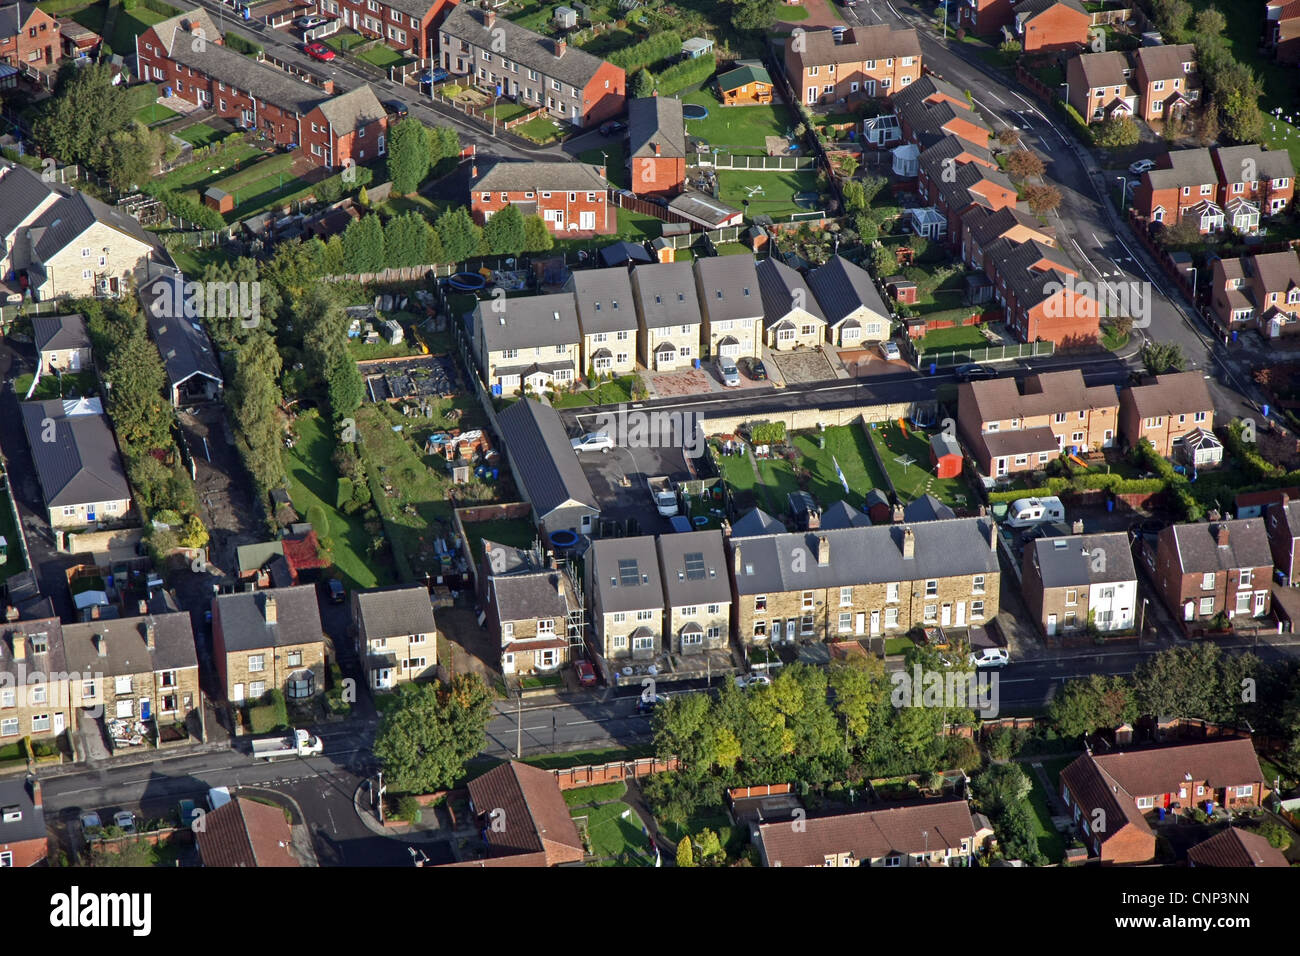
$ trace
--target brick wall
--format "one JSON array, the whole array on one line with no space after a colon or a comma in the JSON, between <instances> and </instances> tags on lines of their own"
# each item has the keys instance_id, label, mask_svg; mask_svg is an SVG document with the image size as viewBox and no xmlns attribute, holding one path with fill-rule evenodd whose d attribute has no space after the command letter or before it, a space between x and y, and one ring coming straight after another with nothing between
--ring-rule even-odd
<instances>
[{"instance_id":1,"label":"brick wall","mask_svg":"<svg viewBox=\"0 0 1300 956\"><path fill-rule=\"evenodd\" d=\"M679 760L675 756L664 760L653 758L645 758L623 762L614 762L601 765L588 765L570 768L552 770L560 790L566 790L632 779L638 779L657 773L675 771L679 769Z\"/></svg>"}]
</instances>

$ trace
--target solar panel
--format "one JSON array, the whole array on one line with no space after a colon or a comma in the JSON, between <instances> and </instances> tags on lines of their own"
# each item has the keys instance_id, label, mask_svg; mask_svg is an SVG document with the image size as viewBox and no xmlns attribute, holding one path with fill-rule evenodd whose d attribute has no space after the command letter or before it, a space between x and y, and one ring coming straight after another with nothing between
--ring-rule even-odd
<instances>
[{"instance_id":1,"label":"solar panel","mask_svg":"<svg viewBox=\"0 0 1300 956\"><path fill-rule=\"evenodd\" d=\"M622 586L627 587L636 586L639 581L639 573L637 559L619 559L618 563L620 582Z\"/></svg>"},{"instance_id":2,"label":"solar panel","mask_svg":"<svg viewBox=\"0 0 1300 956\"><path fill-rule=\"evenodd\" d=\"M702 552L691 552L684 555L686 575L688 580L703 580L705 577L705 565Z\"/></svg>"}]
</instances>

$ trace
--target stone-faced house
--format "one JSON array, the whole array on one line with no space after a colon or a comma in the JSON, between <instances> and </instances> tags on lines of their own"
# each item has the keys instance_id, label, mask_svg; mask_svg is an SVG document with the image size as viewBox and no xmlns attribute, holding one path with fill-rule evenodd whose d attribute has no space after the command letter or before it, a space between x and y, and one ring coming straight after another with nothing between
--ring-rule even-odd
<instances>
[{"instance_id":1,"label":"stone-faced house","mask_svg":"<svg viewBox=\"0 0 1300 956\"><path fill-rule=\"evenodd\" d=\"M587 553L585 592L588 596L591 622L598 652L611 662L623 659L647 660L656 657L667 649L663 639L665 598L654 536L597 539Z\"/></svg>"},{"instance_id":2,"label":"stone-faced house","mask_svg":"<svg viewBox=\"0 0 1300 956\"><path fill-rule=\"evenodd\" d=\"M314 584L222 595L213 599L212 614L213 653L222 690L231 704L255 703L270 690L281 690L289 701L308 699L325 691L327 653Z\"/></svg>"},{"instance_id":3,"label":"stone-faced house","mask_svg":"<svg viewBox=\"0 0 1300 956\"><path fill-rule=\"evenodd\" d=\"M484 586L485 627L493 634L500 649L502 673L507 675L554 671L571 660L570 622L581 609L567 572L540 559L538 553L485 540L483 544L484 554L479 570Z\"/></svg>"},{"instance_id":4,"label":"stone-faced house","mask_svg":"<svg viewBox=\"0 0 1300 956\"><path fill-rule=\"evenodd\" d=\"M726 648L729 644L731 599L729 566L721 532L705 530L662 535L657 538L660 569L664 586L666 615L665 634L666 649L674 653L688 654Z\"/></svg>"},{"instance_id":5,"label":"stone-faced house","mask_svg":"<svg viewBox=\"0 0 1300 956\"><path fill-rule=\"evenodd\" d=\"M639 331L639 353L641 364L651 371L670 371L687 368L700 356L702 318L691 264L682 262L639 265L632 272L632 285L636 303Z\"/></svg>"},{"instance_id":6,"label":"stone-faced house","mask_svg":"<svg viewBox=\"0 0 1300 956\"><path fill-rule=\"evenodd\" d=\"M23 737L42 740L55 738L71 726L75 708L81 705L72 701L61 623L57 617L31 620L0 622L0 746L6 746Z\"/></svg>"},{"instance_id":7,"label":"stone-faced house","mask_svg":"<svg viewBox=\"0 0 1300 956\"><path fill-rule=\"evenodd\" d=\"M368 591L354 590L351 595L351 627L366 676L367 686L374 690L389 690L402 683L433 678L437 665L436 626L428 590L422 585L411 585Z\"/></svg>"}]
</instances>

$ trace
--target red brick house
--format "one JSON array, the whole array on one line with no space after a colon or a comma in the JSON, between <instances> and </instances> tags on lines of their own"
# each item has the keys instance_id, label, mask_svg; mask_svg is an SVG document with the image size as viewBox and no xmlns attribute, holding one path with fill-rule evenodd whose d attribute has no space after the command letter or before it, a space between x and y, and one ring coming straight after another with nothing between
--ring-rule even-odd
<instances>
[{"instance_id":1,"label":"red brick house","mask_svg":"<svg viewBox=\"0 0 1300 956\"><path fill-rule=\"evenodd\" d=\"M628 101L629 147L629 179L631 191L638 196L674 197L683 190L686 177L686 139L681 99L655 96Z\"/></svg>"},{"instance_id":2,"label":"red brick house","mask_svg":"<svg viewBox=\"0 0 1300 956\"><path fill-rule=\"evenodd\" d=\"M319 14L340 18L343 25L365 36L383 38L387 45L395 49L408 51L416 58L428 58L436 56L436 27L455 4L456 0L315 0Z\"/></svg>"},{"instance_id":3,"label":"red brick house","mask_svg":"<svg viewBox=\"0 0 1300 956\"><path fill-rule=\"evenodd\" d=\"M1169 525L1159 533L1155 549L1146 548L1146 560L1156 588L1171 616L1181 622L1185 633L1206 630L1222 614L1228 621L1265 618L1270 612L1273 558L1264 520L1255 518L1203 523Z\"/></svg>"},{"instance_id":4,"label":"red brick house","mask_svg":"<svg viewBox=\"0 0 1300 956\"><path fill-rule=\"evenodd\" d=\"M1176 115L1185 115L1188 108L1199 101L1201 91L1194 44L1168 44L1140 48L1133 53L1134 69L1134 84L1141 101L1141 118L1148 122L1165 120Z\"/></svg>"},{"instance_id":5,"label":"red brick house","mask_svg":"<svg viewBox=\"0 0 1300 956\"><path fill-rule=\"evenodd\" d=\"M1161 167L1143 173L1133 198L1133 210L1147 221L1174 225L1185 215L1192 213L1195 207L1207 203L1216 207L1219 193L1219 176L1208 149L1185 149L1167 153L1160 161ZM1222 227L1222 215L1220 211L1218 226Z\"/></svg>"},{"instance_id":6,"label":"red brick house","mask_svg":"<svg viewBox=\"0 0 1300 956\"><path fill-rule=\"evenodd\" d=\"M1011 0L960 0L957 15L957 28L965 28L968 33L984 36L995 33L1013 22L1012 4Z\"/></svg>"},{"instance_id":7,"label":"red brick house","mask_svg":"<svg viewBox=\"0 0 1300 956\"><path fill-rule=\"evenodd\" d=\"M1014 245L1034 240L1052 248L1056 245L1053 228L1040 225L1037 217L1014 206L1007 206L995 211L982 206L976 206L967 211L962 218L961 244L962 258L970 268L983 270L991 279L994 275L993 262L987 251L998 239L1005 239Z\"/></svg>"},{"instance_id":8,"label":"red brick house","mask_svg":"<svg viewBox=\"0 0 1300 956\"><path fill-rule=\"evenodd\" d=\"M1194 806L1200 810L1241 809L1261 806L1264 781L1250 738L1227 738L1210 741L1105 753L1085 753L1065 768L1060 775L1061 795L1091 853L1104 864L1143 864L1155 857L1155 834L1151 824L1168 815L1181 816Z\"/></svg>"},{"instance_id":9,"label":"red brick house","mask_svg":"<svg viewBox=\"0 0 1300 956\"><path fill-rule=\"evenodd\" d=\"M1095 343L1100 335L1101 306L1092 285L1083 281L1077 269L1062 251L1033 239L1017 245L1000 238L986 250L986 264L993 269L994 297L1004 308L1006 326L1025 342L1050 341L1061 347L1077 347Z\"/></svg>"},{"instance_id":10,"label":"red brick house","mask_svg":"<svg viewBox=\"0 0 1300 956\"><path fill-rule=\"evenodd\" d=\"M1136 447L1143 438L1151 442L1157 454L1168 458L1174 454L1176 444L1187 435L1199 429L1212 430L1214 415L1213 403L1202 373L1192 371L1154 376L1137 385L1123 389L1120 393L1120 432L1130 447Z\"/></svg>"},{"instance_id":11,"label":"red brick house","mask_svg":"<svg viewBox=\"0 0 1300 956\"><path fill-rule=\"evenodd\" d=\"M1290 863L1282 852L1272 847L1267 838L1258 833L1232 826L1188 850L1187 857L1189 865L1195 867L1230 868L1253 868L1257 867L1278 868L1289 867Z\"/></svg>"},{"instance_id":12,"label":"red brick house","mask_svg":"<svg viewBox=\"0 0 1300 956\"><path fill-rule=\"evenodd\" d=\"M246 798L236 797L228 803L205 815L203 828L195 827L195 837L202 864L206 867L234 868L239 867L266 867L289 868L302 866L295 854L291 827L282 808L259 803Z\"/></svg>"},{"instance_id":13,"label":"red brick house","mask_svg":"<svg viewBox=\"0 0 1300 956\"><path fill-rule=\"evenodd\" d=\"M1271 49L1276 60L1281 63L1292 64L1300 62L1300 0L1270 0L1266 7L1265 38L1266 46Z\"/></svg>"},{"instance_id":14,"label":"red brick house","mask_svg":"<svg viewBox=\"0 0 1300 956\"><path fill-rule=\"evenodd\" d=\"M1287 491L1282 491L1279 500L1266 506L1264 514L1275 567L1283 575L1283 583L1291 587L1300 583L1300 577L1297 562L1300 557L1300 500L1292 500Z\"/></svg>"},{"instance_id":15,"label":"red brick house","mask_svg":"<svg viewBox=\"0 0 1300 956\"><path fill-rule=\"evenodd\" d=\"M1219 184L1218 203L1225 208L1235 200L1245 200L1253 204L1262 216L1278 215L1292 205L1295 188L1295 169L1288 152L1284 150L1266 150L1257 145L1249 144L1240 146L1212 148L1211 153Z\"/></svg>"},{"instance_id":16,"label":"red brick house","mask_svg":"<svg viewBox=\"0 0 1300 956\"><path fill-rule=\"evenodd\" d=\"M515 761L509 761L468 782L468 792L471 809L479 823L486 851L482 859L465 860L448 866L480 867L489 866L524 867L544 867L581 863L585 855L584 845L553 773Z\"/></svg>"},{"instance_id":17,"label":"red brick house","mask_svg":"<svg viewBox=\"0 0 1300 956\"><path fill-rule=\"evenodd\" d=\"M47 839L40 782L32 776L26 779L12 778L0 782L0 856L0 868L34 866L47 859L48 852Z\"/></svg>"},{"instance_id":18,"label":"red brick house","mask_svg":"<svg viewBox=\"0 0 1300 956\"><path fill-rule=\"evenodd\" d=\"M954 135L975 146L987 148L992 135L992 129L964 98L956 102L945 92L926 98L905 92L899 95L895 107L904 141L914 143L924 150L948 135ZM927 85L935 81L927 76L921 82Z\"/></svg>"},{"instance_id":19,"label":"red brick house","mask_svg":"<svg viewBox=\"0 0 1300 956\"><path fill-rule=\"evenodd\" d=\"M1092 18L1085 10L1080 0L1021 0L1012 6L1015 37L1021 42L1025 53L1069 50L1086 45Z\"/></svg>"},{"instance_id":20,"label":"red brick house","mask_svg":"<svg viewBox=\"0 0 1300 956\"><path fill-rule=\"evenodd\" d=\"M785 45L785 63L787 76L799 101L807 105L832 104L876 97L889 97L920 79L922 72L922 53L915 29L896 30L884 23L871 26L850 26L837 36L831 29L816 29L797 32Z\"/></svg>"},{"instance_id":21,"label":"red brick house","mask_svg":"<svg viewBox=\"0 0 1300 956\"><path fill-rule=\"evenodd\" d=\"M617 231L616 209L610 202L604 168L582 163L537 161L527 162L498 161L480 175L477 165L473 167L470 184L470 206L475 221L483 226L495 212L513 204L525 215L540 215L552 233L558 237L577 238L611 234Z\"/></svg>"},{"instance_id":22,"label":"red brick house","mask_svg":"<svg viewBox=\"0 0 1300 956\"><path fill-rule=\"evenodd\" d=\"M27 66L43 70L52 69L60 59L62 43L58 21L30 1L26 3L12 3L0 8L0 62L16 67Z\"/></svg>"},{"instance_id":23,"label":"red brick house","mask_svg":"<svg viewBox=\"0 0 1300 956\"><path fill-rule=\"evenodd\" d=\"M1134 115L1138 110L1139 95L1133 84L1133 69L1126 54L1118 50L1077 55L1068 61L1066 69L1069 103L1088 124L1114 117Z\"/></svg>"},{"instance_id":24,"label":"red brick house","mask_svg":"<svg viewBox=\"0 0 1300 956\"><path fill-rule=\"evenodd\" d=\"M1210 301L1211 313L1223 330L1228 331L1256 328L1268 339L1300 333L1300 258L1294 249L1281 252L1217 259L1212 263Z\"/></svg>"},{"instance_id":25,"label":"red brick house","mask_svg":"<svg viewBox=\"0 0 1300 956\"><path fill-rule=\"evenodd\" d=\"M303 118L301 145L316 163L329 167L358 165L385 154L389 117L370 86L362 85L345 93L321 101Z\"/></svg>"},{"instance_id":26,"label":"red brick house","mask_svg":"<svg viewBox=\"0 0 1300 956\"><path fill-rule=\"evenodd\" d=\"M446 17L438 28L440 65L457 78L473 82L476 86L515 100L520 104L545 108L550 115L580 128L597 124L625 112L626 71L577 48L570 48L565 40L546 38L487 11L459 3Z\"/></svg>"}]
</instances>

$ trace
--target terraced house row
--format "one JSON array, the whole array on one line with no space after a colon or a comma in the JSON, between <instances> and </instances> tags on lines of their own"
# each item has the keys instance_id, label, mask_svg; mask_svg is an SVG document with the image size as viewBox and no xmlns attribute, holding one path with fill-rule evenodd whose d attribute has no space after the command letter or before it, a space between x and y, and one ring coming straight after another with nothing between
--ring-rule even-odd
<instances>
[{"instance_id":1,"label":"terraced house row","mask_svg":"<svg viewBox=\"0 0 1300 956\"><path fill-rule=\"evenodd\" d=\"M629 269L620 266L574 272L562 293L479 302L473 314L475 359L491 390L500 394L572 385L582 375L627 374L639 366L655 372L690 368L696 360L715 356L760 357L762 345L779 350L819 346L828 336L838 345L853 347L884 340L891 334L890 314L867 271L837 255L805 277L774 258L757 262L750 256L721 256L680 263L643 264Z\"/></svg>"},{"instance_id":2,"label":"terraced house row","mask_svg":"<svg viewBox=\"0 0 1300 956\"><path fill-rule=\"evenodd\" d=\"M208 12L198 9L152 25L136 38L136 54L142 79L163 85L183 99L210 110L244 128L261 133L280 146L299 146L313 163L332 168L363 162L385 155L388 116L370 87L364 84L346 93L335 94L332 80L325 79L319 87L226 47L222 34Z\"/></svg>"}]
</instances>

